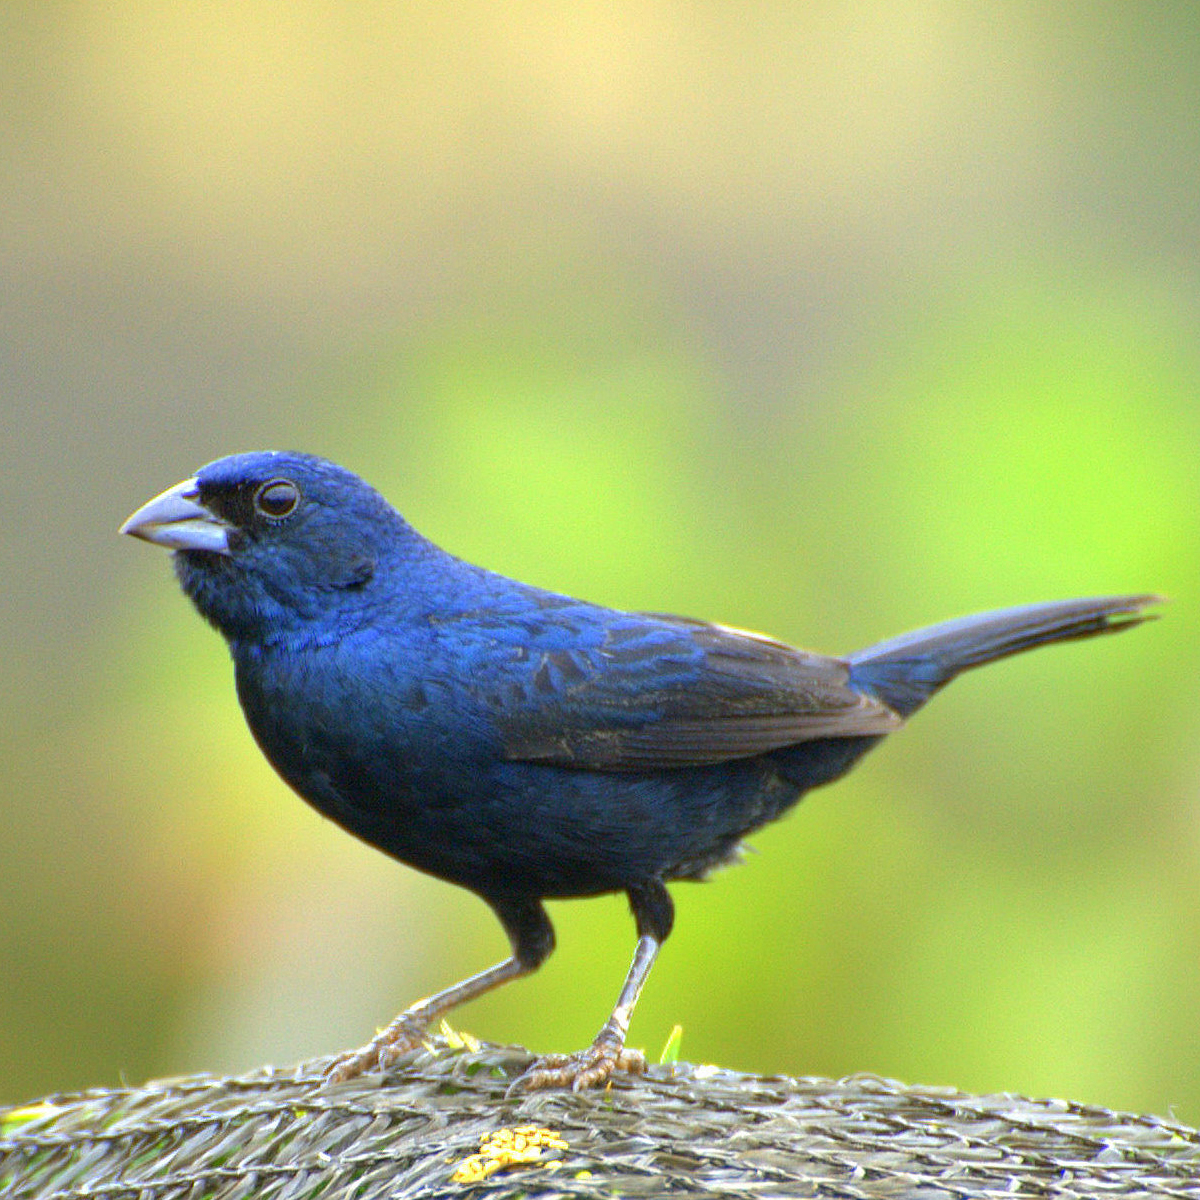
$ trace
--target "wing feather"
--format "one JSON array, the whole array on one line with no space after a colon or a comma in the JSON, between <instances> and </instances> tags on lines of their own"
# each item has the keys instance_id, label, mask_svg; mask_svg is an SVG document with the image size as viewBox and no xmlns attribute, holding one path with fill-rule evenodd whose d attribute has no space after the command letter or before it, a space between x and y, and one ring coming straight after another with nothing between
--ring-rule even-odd
<instances>
[{"instance_id":1,"label":"wing feather","mask_svg":"<svg viewBox=\"0 0 1200 1200\"><path fill-rule=\"evenodd\" d=\"M529 682L518 701L493 714L508 758L585 769L618 772L692 767L757 756L797 743L824 737L877 736L897 728L902 719L882 702L849 686L849 667L844 661L798 650L757 634L720 625L657 614L624 614L626 622L607 630L603 639L587 650L532 650Z\"/></svg>"}]
</instances>

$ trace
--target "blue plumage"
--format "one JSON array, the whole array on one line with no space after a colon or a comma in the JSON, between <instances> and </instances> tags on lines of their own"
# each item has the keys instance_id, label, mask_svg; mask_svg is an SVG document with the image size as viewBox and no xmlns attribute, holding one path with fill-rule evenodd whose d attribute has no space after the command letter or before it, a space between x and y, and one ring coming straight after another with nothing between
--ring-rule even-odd
<instances>
[{"instance_id":1,"label":"blue plumage","mask_svg":"<svg viewBox=\"0 0 1200 1200\"><path fill-rule=\"evenodd\" d=\"M700 876L736 855L742 837L793 806L808 789L833 781L960 671L1036 645L1128 628L1154 596L1120 596L1030 606L946 622L839 659L805 652L745 631L669 615L620 612L540 590L461 561L420 536L373 489L342 468L313 456L270 452L236 455L210 464L134 513L123 531L172 548L182 588L231 646L240 703L260 747L285 780L309 803L356 835L410 865L471 889L491 905L513 941L512 958L406 1010L369 1045L334 1064L334 1080L389 1063L449 1007L535 968L554 946L543 899L626 891L637 923L639 946L617 1006L593 1045L579 1055L540 1061L525 1081L530 1086L597 1084L637 1059L623 1047L630 1013L673 917L666 881Z\"/></svg>"}]
</instances>

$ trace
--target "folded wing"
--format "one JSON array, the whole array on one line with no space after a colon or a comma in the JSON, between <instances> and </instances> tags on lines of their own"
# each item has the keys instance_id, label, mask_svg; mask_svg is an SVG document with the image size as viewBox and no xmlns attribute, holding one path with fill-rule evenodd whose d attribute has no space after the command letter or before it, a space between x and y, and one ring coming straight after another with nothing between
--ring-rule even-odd
<instances>
[{"instance_id":1,"label":"folded wing","mask_svg":"<svg viewBox=\"0 0 1200 1200\"><path fill-rule=\"evenodd\" d=\"M846 662L794 649L759 635L719 625L659 614L623 614L624 620L606 627L602 638L586 650L528 647L527 675L519 691L492 713L508 758L598 771L625 772L692 767L751 757L815 738L883 735L897 727L902 719L882 702L851 687Z\"/></svg>"}]
</instances>

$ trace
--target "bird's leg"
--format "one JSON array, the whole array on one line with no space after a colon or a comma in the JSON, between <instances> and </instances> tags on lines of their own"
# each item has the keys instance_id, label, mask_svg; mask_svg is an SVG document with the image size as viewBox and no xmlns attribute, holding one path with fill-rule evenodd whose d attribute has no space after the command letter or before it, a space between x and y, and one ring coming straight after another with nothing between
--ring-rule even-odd
<instances>
[{"instance_id":1,"label":"bird's leg","mask_svg":"<svg viewBox=\"0 0 1200 1200\"><path fill-rule=\"evenodd\" d=\"M624 1045L633 1008L661 944L652 937L645 934L639 939L632 964L616 1006L591 1045L585 1050L569 1055L557 1054L540 1057L514 1085L515 1090L533 1090L567 1087L577 1091L605 1083L616 1070L639 1074L645 1067L645 1056L639 1051L626 1049Z\"/></svg>"},{"instance_id":2,"label":"bird's leg","mask_svg":"<svg viewBox=\"0 0 1200 1200\"><path fill-rule=\"evenodd\" d=\"M514 1085L515 1089L534 1090L569 1086L576 1091L606 1083L616 1070L639 1073L646 1068L643 1053L624 1047L632 1013L661 946L670 932L673 922L673 904L662 882L652 881L628 892L637 924L639 937L633 960L613 1011L589 1047L572 1055L550 1055L539 1058Z\"/></svg>"},{"instance_id":3,"label":"bird's leg","mask_svg":"<svg viewBox=\"0 0 1200 1200\"><path fill-rule=\"evenodd\" d=\"M369 1071L386 1069L403 1053L419 1045L431 1023L457 1005L477 997L494 988L531 970L513 956L496 965L433 995L418 1001L402 1012L386 1026L366 1045L339 1058L326 1074L329 1082L343 1082Z\"/></svg>"},{"instance_id":4,"label":"bird's leg","mask_svg":"<svg viewBox=\"0 0 1200 1200\"><path fill-rule=\"evenodd\" d=\"M369 1071L386 1069L403 1053L420 1045L431 1023L458 1005L476 998L506 982L532 972L554 948L554 931L544 909L538 900L520 899L515 901L488 899L509 935L513 950L509 958L450 987L416 1002L401 1013L362 1048L341 1056L327 1072L326 1081L333 1083L349 1080Z\"/></svg>"}]
</instances>

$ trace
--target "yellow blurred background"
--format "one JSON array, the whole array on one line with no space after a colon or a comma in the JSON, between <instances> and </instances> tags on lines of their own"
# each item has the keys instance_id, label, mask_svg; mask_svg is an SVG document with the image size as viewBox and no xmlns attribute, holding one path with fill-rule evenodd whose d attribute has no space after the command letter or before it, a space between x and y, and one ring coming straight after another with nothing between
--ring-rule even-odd
<instances>
[{"instance_id":1,"label":"yellow blurred background","mask_svg":"<svg viewBox=\"0 0 1200 1200\"><path fill-rule=\"evenodd\" d=\"M115 536L128 511L209 459L241 449L302 448L336 458L373 481L430 538L493 569L609 604L704 615L835 653L969 610L1097 592L1160 589L1174 598L1162 621L1123 637L1040 652L963 679L853 775L752 840L759 853L705 885L674 888L680 917L636 1015L631 1040L656 1054L677 1021L686 1058L758 1071L837 1075L867 1071L919 1082L1057 1096L1200 1121L1200 630L1200 8L1191 3L516 3L13 3L0 10L0 402L3 406L0 857L0 1103L69 1088L291 1061L358 1044L405 1003L501 957L504 936L479 900L386 860L316 817L271 774L241 724L224 647L187 607L161 554ZM561 948L542 971L456 1015L476 1035L550 1051L582 1046L609 1011L634 943L624 902L617 898L551 905Z\"/></svg>"}]
</instances>

